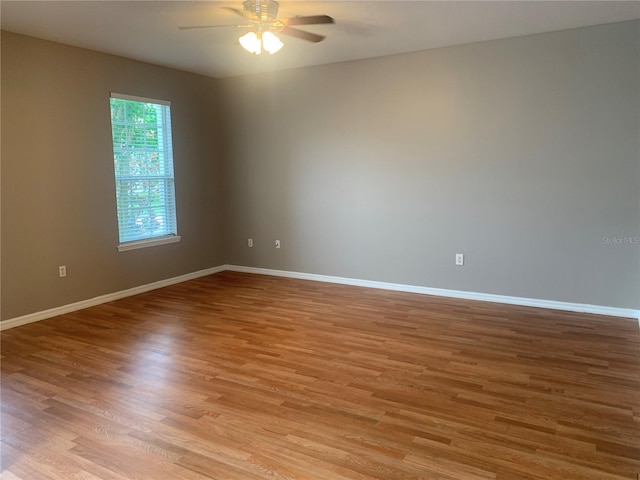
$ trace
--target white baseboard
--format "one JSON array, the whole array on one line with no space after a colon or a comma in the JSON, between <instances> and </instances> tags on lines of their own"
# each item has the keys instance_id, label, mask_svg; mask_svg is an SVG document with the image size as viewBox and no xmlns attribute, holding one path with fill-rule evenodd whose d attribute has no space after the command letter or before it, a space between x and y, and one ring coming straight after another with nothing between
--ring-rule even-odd
<instances>
[{"instance_id":1,"label":"white baseboard","mask_svg":"<svg viewBox=\"0 0 640 480\"><path fill-rule=\"evenodd\" d=\"M226 270L248 273L268 275L325 282L414 293L455 298L474 300L558 310L596 314L638 319L640 324L640 310L574 303L518 297L454 290L443 289L401 284L356 279L296 272L230 265L226 265Z\"/></svg>"},{"instance_id":2,"label":"white baseboard","mask_svg":"<svg viewBox=\"0 0 640 480\"><path fill-rule=\"evenodd\" d=\"M0 322L0 331L31 323L138 294L227 270L231 271L316 281L413 293L525 306L604 315L638 319L640 325L640 310L545 300L453 290L435 288L323 275L234 265L221 265L218 266L112 293L30 314Z\"/></svg>"},{"instance_id":3,"label":"white baseboard","mask_svg":"<svg viewBox=\"0 0 640 480\"><path fill-rule=\"evenodd\" d=\"M60 315L83 309L105 303L127 297L179 283L220 272L227 269L225 265L214 267L147 284L116 292L69 304L7 320L0 322L0 331L35 322Z\"/></svg>"}]
</instances>

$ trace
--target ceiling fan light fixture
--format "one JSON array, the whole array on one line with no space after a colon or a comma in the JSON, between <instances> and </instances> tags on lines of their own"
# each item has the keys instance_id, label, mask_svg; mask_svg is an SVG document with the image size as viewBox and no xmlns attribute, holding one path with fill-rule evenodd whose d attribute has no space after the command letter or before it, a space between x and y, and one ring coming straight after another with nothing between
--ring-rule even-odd
<instances>
[{"instance_id":1,"label":"ceiling fan light fixture","mask_svg":"<svg viewBox=\"0 0 640 480\"><path fill-rule=\"evenodd\" d=\"M251 31L239 37L239 42L244 49L253 54L260 55L264 49L271 54L278 52L283 46L282 42L276 35L271 32L267 31L261 34Z\"/></svg>"}]
</instances>

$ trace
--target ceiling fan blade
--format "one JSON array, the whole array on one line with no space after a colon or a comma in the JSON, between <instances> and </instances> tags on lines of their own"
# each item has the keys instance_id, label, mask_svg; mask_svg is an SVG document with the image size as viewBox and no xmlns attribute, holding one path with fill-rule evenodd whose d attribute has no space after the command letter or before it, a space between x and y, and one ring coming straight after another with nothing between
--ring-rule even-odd
<instances>
[{"instance_id":1,"label":"ceiling fan blade","mask_svg":"<svg viewBox=\"0 0 640 480\"><path fill-rule=\"evenodd\" d=\"M230 11L246 19L247 18L243 11L239 9L231 7L220 7L226 10Z\"/></svg>"},{"instance_id":2,"label":"ceiling fan blade","mask_svg":"<svg viewBox=\"0 0 640 480\"><path fill-rule=\"evenodd\" d=\"M178 29L183 30L196 29L219 28L228 27L241 28L250 27L253 25L249 24L232 24L230 25L210 25L188 26L179 26Z\"/></svg>"},{"instance_id":3,"label":"ceiling fan blade","mask_svg":"<svg viewBox=\"0 0 640 480\"><path fill-rule=\"evenodd\" d=\"M286 26L285 26L279 31L283 34L301 39L315 43L317 43L327 38L324 36L308 32L296 29Z\"/></svg>"},{"instance_id":4,"label":"ceiling fan blade","mask_svg":"<svg viewBox=\"0 0 640 480\"><path fill-rule=\"evenodd\" d=\"M285 25L292 26L304 25L327 24L334 24L335 20L331 17L326 15L317 15L313 16L301 16L293 17L286 19L282 19L282 21Z\"/></svg>"}]
</instances>

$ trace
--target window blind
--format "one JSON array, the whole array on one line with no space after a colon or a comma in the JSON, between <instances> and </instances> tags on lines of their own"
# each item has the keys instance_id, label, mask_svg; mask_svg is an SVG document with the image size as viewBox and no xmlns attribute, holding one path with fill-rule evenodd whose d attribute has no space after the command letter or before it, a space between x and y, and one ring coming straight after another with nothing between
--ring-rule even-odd
<instances>
[{"instance_id":1,"label":"window blind","mask_svg":"<svg viewBox=\"0 0 640 480\"><path fill-rule=\"evenodd\" d=\"M177 234L177 227L172 143L170 102L112 93L110 101L118 225L120 243L131 242Z\"/></svg>"}]
</instances>

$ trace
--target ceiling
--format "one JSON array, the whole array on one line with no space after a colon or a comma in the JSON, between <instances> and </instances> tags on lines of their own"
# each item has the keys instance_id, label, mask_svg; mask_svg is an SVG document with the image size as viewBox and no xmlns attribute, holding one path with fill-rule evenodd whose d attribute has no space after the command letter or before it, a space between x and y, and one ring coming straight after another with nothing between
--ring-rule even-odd
<instances>
[{"instance_id":1,"label":"ceiling","mask_svg":"<svg viewBox=\"0 0 640 480\"><path fill-rule=\"evenodd\" d=\"M2 29L58 42L215 77L223 77L353 60L489 40L512 37L640 18L640 2L588 1L296 1L281 0L279 17L303 15L328 14L336 20L336 25L318 25L298 28L328 36L322 43L313 44L291 37L281 36L286 46L277 54L257 57L246 52L239 46L238 37L247 30L232 27L180 31L177 26L242 23L242 18L222 7L228 6L242 9L241 0L233 1L19 1L1 0L0 20Z\"/></svg>"}]
</instances>

